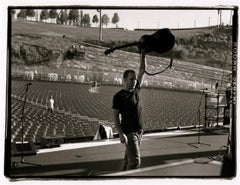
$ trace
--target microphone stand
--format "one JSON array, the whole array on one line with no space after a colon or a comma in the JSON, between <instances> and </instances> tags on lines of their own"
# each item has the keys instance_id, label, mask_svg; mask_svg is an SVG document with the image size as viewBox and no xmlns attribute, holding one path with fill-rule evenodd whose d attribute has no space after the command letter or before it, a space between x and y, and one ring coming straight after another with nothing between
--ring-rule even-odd
<instances>
[{"instance_id":1,"label":"microphone stand","mask_svg":"<svg viewBox=\"0 0 240 185\"><path fill-rule=\"evenodd\" d=\"M201 143L200 140L200 111L201 103L204 96L205 98L205 94L204 90L207 90L205 89L201 89L203 90L203 95L201 97L200 102L198 108L198 124L199 122L198 127L198 138L197 142L189 143L187 144L196 148L199 148L199 146L200 145L202 144L203 145L212 146L209 144L205 143ZM197 144L198 146L196 146L193 144Z\"/></svg>"},{"instance_id":2,"label":"microphone stand","mask_svg":"<svg viewBox=\"0 0 240 185\"><path fill-rule=\"evenodd\" d=\"M31 83L27 83L29 84L26 84L26 87L25 96L22 109L21 118L21 137L22 135L21 140L21 158L20 162L13 162L13 164L14 168L20 166L17 164L26 164L38 166L41 166L41 164L37 164L26 162L24 160L24 144L23 146L24 140L24 112L27 96L28 90L28 86L32 84Z\"/></svg>"}]
</instances>

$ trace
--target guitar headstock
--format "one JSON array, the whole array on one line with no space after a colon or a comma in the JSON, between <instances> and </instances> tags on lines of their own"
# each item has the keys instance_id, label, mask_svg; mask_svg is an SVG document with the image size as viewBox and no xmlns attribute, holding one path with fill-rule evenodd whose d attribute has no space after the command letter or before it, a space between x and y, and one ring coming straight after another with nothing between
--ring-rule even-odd
<instances>
[{"instance_id":1,"label":"guitar headstock","mask_svg":"<svg viewBox=\"0 0 240 185\"><path fill-rule=\"evenodd\" d=\"M115 50L112 48L108 48L110 49L105 50L104 54L105 52L105 55L107 55L113 52Z\"/></svg>"}]
</instances>

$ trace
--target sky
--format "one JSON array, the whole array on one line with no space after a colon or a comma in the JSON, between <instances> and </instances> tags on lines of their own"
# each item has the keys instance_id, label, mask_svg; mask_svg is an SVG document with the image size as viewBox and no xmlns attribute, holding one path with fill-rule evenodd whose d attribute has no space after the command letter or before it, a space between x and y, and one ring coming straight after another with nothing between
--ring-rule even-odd
<instances>
[{"instance_id":1,"label":"sky","mask_svg":"<svg viewBox=\"0 0 240 185\"><path fill-rule=\"evenodd\" d=\"M208 0L195 1L197 0L142 0L104 0L80 1L85 3L80 3L77 0L73 1L60 1L60 3L51 3L52 0L48 0L47 3L44 1L38 2L40 1L31 1L31 3L26 2L22 3L18 1L12 5L15 6L27 6L25 7L31 6L35 7L44 6L47 8L50 6L69 6L71 9L71 5L76 6L84 6L107 7L111 6L120 7L117 9L110 10L104 9L102 11L102 15L106 13L110 19L110 24L108 24L108 27L116 27L116 25L111 24L111 20L114 14L114 13L118 13L120 20L117 27L125 28L131 30L135 28L162 28L166 27L171 28L185 28L202 27L215 25L219 24L220 20L220 15L217 10L175 10L165 10L161 9L155 10L141 10L136 8L141 6L148 7L178 7L176 6L194 7L198 8L199 7L227 7L235 5L238 0L210 0L211 4ZM225 25L227 24L231 24L231 16L233 12L230 10L222 10L222 21ZM99 13L95 10L86 9L83 10L84 14L89 12L91 19L95 14L99 16ZM120 8L128 8L129 7L133 7L133 9L128 9L124 10Z\"/></svg>"},{"instance_id":2,"label":"sky","mask_svg":"<svg viewBox=\"0 0 240 185\"><path fill-rule=\"evenodd\" d=\"M107 14L110 19L110 23L114 13L118 13L120 20L117 27L126 28L130 30L137 28L166 28L164 27L173 28L186 28L210 26L219 24L220 20L220 15L217 10L159 10L147 10L133 9L123 10L119 9L111 10L106 10L102 9L102 15ZM227 24L231 24L231 20L232 10L222 10L222 21L225 25ZM99 15L99 13L95 10L83 10L83 13L89 13L92 18L94 14ZM109 23L108 27L115 27L115 25Z\"/></svg>"},{"instance_id":3,"label":"sky","mask_svg":"<svg viewBox=\"0 0 240 185\"><path fill-rule=\"evenodd\" d=\"M120 9L102 9L101 15L107 14L110 19L110 23L106 26L109 28L117 26L111 23L114 13L118 13L119 17L118 27L130 30L137 28L154 28L152 29L161 28L184 28L203 27L217 25L220 23L220 12L217 10L174 10L152 9L147 9L143 10L135 8L136 9L128 9L124 10ZM227 24L232 25L231 20L232 22L231 16L234 12L231 10L222 10L221 19L225 26ZM91 21L95 14L99 17L99 12L95 9L80 9L83 10L83 14L90 14ZM17 13L15 14L15 18L19 11L17 8ZM96 26L93 22L91 26ZM34 9L39 8L37 7L31 7ZM48 9L51 7L46 7L44 8ZM69 9L72 7L68 7Z\"/></svg>"}]
</instances>

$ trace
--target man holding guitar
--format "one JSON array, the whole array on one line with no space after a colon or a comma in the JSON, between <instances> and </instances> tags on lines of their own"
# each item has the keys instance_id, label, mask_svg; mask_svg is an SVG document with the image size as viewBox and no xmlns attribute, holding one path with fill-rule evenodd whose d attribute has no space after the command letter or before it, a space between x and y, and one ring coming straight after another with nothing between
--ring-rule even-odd
<instances>
[{"instance_id":1,"label":"man holding guitar","mask_svg":"<svg viewBox=\"0 0 240 185\"><path fill-rule=\"evenodd\" d=\"M140 154L140 144L142 139L143 131L143 127L142 110L141 103L139 99L139 95L144 74L153 75L156 74L149 74L146 70L146 63L145 54L151 52L163 53L168 51L173 48L175 42L175 38L169 29L165 28L159 30L151 35L144 35L141 37L139 42L135 42L123 46L119 46L106 50L105 53L107 55L112 52L116 49L132 46L137 46L139 50L140 56L140 66L137 78L134 70L126 70L123 75L123 79L124 85L123 89L116 93L113 98L113 115L115 124L118 131L121 143L125 144L126 149L125 152L125 156L121 168L122 171L127 170L139 168L141 163ZM173 65L172 64L172 59L169 66Z\"/></svg>"},{"instance_id":2,"label":"man holding guitar","mask_svg":"<svg viewBox=\"0 0 240 185\"><path fill-rule=\"evenodd\" d=\"M145 71L146 62L145 58L145 54L143 52L140 54L141 60L139 71L137 78L136 79L136 74L134 70L126 70L123 75L123 79L124 85L123 89L116 93L113 98L113 111L114 121L118 131L121 143L125 144L126 149L125 152L125 156L120 170L122 171L139 168L141 163L140 154L140 145L143 133L143 128L142 111L141 104L139 100L139 95L143 78Z\"/></svg>"}]
</instances>

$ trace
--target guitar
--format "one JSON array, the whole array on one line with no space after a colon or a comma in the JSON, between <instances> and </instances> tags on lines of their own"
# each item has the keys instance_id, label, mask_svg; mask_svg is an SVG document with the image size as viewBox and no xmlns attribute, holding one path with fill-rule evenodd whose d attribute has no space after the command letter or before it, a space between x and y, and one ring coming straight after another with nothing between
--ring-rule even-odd
<instances>
[{"instance_id":1,"label":"guitar","mask_svg":"<svg viewBox=\"0 0 240 185\"><path fill-rule=\"evenodd\" d=\"M175 44L175 37L168 28L163 28L165 29L160 29L153 34L151 35L144 35L140 38L139 42L135 42L128 44L111 48L108 49L104 52L106 56L107 55L113 52L114 50L132 46L137 46L139 50L139 52L149 53L150 52L164 53L172 49Z\"/></svg>"}]
</instances>

